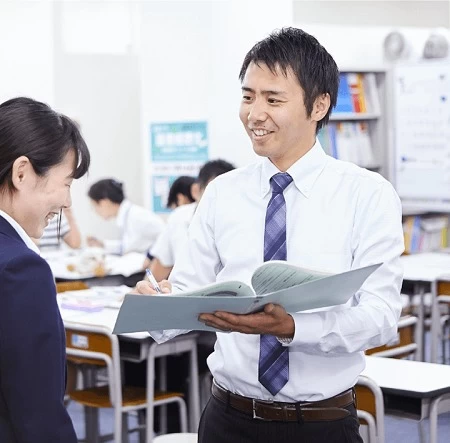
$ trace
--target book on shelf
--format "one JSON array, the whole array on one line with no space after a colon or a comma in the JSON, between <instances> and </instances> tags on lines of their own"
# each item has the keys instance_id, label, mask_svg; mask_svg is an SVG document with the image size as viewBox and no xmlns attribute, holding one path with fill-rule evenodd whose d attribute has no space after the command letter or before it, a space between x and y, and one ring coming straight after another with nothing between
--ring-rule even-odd
<instances>
[{"instance_id":1,"label":"book on shelf","mask_svg":"<svg viewBox=\"0 0 450 443\"><path fill-rule=\"evenodd\" d=\"M320 142L325 152L329 155L337 159L352 162L360 166L365 167L372 168L377 166L374 157L368 124L365 122L332 122L320 130L318 136Z\"/></svg>"},{"instance_id":2,"label":"book on shelf","mask_svg":"<svg viewBox=\"0 0 450 443\"><path fill-rule=\"evenodd\" d=\"M417 215L404 217L403 226L405 249L405 253L409 254L421 252L425 252L438 251L447 246L448 216L444 215L440 216L421 216Z\"/></svg>"},{"instance_id":3,"label":"book on shelf","mask_svg":"<svg viewBox=\"0 0 450 443\"><path fill-rule=\"evenodd\" d=\"M341 114L356 113L354 114L374 113L378 112L378 107L376 104L373 96L377 94L375 77L373 73L349 73L340 73L340 81L338 91L337 103L333 113L335 117Z\"/></svg>"},{"instance_id":4,"label":"book on shelf","mask_svg":"<svg viewBox=\"0 0 450 443\"><path fill-rule=\"evenodd\" d=\"M257 268L251 277L251 286L241 281L219 282L193 291L176 294L159 294L148 296L127 294L119 312L113 333L117 334L124 333L171 329L206 330L215 330L198 320L199 314L223 311L239 314L247 314L261 311L267 303L279 304L288 312L292 313L344 304L358 291L365 281L381 264L376 264L336 274L302 268L283 261L269 261Z\"/></svg>"}]
</instances>

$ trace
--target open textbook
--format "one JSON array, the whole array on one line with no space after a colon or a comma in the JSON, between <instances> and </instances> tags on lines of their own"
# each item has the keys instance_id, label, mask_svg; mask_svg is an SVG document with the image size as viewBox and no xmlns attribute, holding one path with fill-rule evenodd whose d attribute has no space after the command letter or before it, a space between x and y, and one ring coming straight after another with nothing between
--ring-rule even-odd
<instances>
[{"instance_id":1,"label":"open textbook","mask_svg":"<svg viewBox=\"0 0 450 443\"><path fill-rule=\"evenodd\" d=\"M357 292L364 282L381 264L377 264L337 274L333 274L301 268L282 261L269 261L257 268L252 275L251 286L239 281L219 282L193 291L176 294L161 294L149 296L127 294L120 309L113 333L118 334L123 333L170 329L216 330L198 321L199 314L221 311L244 314L260 311L268 303L280 304L286 311L291 313L337 305L345 303Z\"/></svg>"}]
</instances>

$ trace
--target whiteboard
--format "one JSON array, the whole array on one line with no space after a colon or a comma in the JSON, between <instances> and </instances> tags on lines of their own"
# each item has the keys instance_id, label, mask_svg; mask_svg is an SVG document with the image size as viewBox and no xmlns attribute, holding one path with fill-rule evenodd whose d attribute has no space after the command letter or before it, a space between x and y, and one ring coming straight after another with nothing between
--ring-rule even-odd
<instances>
[{"instance_id":1,"label":"whiteboard","mask_svg":"<svg viewBox=\"0 0 450 443\"><path fill-rule=\"evenodd\" d=\"M448 211L450 204L450 64L436 63L431 62L427 64L396 66L393 72L394 119L394 143L395 147L394 162L394 184L400 197L404 203L409 202L418 206L425 210L436 211Z\"/></svg>"}]
</instances>

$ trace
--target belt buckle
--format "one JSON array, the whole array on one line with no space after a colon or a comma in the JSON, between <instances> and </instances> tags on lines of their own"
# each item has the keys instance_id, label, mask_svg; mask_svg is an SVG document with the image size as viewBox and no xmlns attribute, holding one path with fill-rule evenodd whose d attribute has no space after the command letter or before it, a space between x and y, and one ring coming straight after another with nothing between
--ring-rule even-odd
<instances>
[{"instance_id":1,"label":"belt buckle","mask_svg":"<svg viewBox=\"0 0 450 443\"><path fill-rule=\"evenodd\" d=\"M252 404L253 418L265 421L271 421L271 420L257 415L256 406L257 408L258 403L264 403L268 405L273 405L274 402L270 400L262 400L252 399Z\"/></svg>"}]
</instances>

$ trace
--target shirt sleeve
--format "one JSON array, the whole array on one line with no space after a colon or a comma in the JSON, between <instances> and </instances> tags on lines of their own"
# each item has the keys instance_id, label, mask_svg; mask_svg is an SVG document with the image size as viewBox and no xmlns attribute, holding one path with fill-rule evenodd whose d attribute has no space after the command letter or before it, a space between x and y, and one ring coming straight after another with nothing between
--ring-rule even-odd
<instances>
[{"instance_id":1,"label":"shirt sleeve","mask_svg":"<svg viewBox=\"0 0 450 443\"><path fill-rule=\"evenodd\" d=\"M304 352L315 353L352 353L383 345L396 336L401 309L400 292L403 274L400 257L404 249L403 235L401 221L401 205L398 197L389 182L383 182L372 192L365 192L364 197L359 199L356 212L352 238L353 261L352 269L358 268L382 262L384 264L370 276L348 304L323 311L291 314L295 322L295 332L293 340L288 346L300 346Z\"/></svg>"},{"instance_id":2,"label":"shirt sleeve","mask_svg":"<svg viewBox=\"0 0 450 443\"><path fill-rule=\"evenodd\" d=\"M56 300L56 291L50 268L39 256L30 253L11 260L0 274L1 299L0 318L0 384L1 394L7 405L8 413L17 442L24 443L65 442L75 443L77 439L72 423L63 402L65 387L65 335Z\"/></svg>"},{"instance_id":3,"label":"shirt sleeve","mask_svg":"<svg viewBox=\"0 0 450 443\"><path fill-rule=\"evenodd\" d=\"M121 240L117 240L113 239L115 240L104 240L104 248L106 253L111 254L116 254L114 255L120 254L121 250Z\"/></svg>"},{"instance_id":4,"label":"shirt sleeve","mask_svg":"<svg viewBox=\"0 0 450 443\"><path fill-rule=\"evenodd\" d=\"M215 204L215 196L214 183L210 183L205 192L189 227L188 234L188 239L180 250L180 252L169 278L175 294L187 290L192 290L215 282L217 270L221 268L220 259L216 249L212 232L212 227L214 222ZM189 332L188 330L168 330L164 331L149 331L149 333L156 342L162 343L179 335Z\"/></svg>"}]
</instances>

